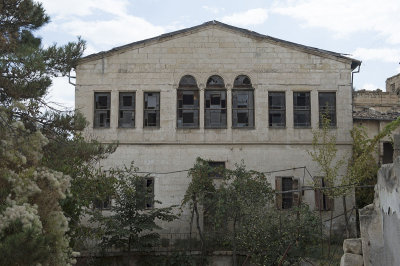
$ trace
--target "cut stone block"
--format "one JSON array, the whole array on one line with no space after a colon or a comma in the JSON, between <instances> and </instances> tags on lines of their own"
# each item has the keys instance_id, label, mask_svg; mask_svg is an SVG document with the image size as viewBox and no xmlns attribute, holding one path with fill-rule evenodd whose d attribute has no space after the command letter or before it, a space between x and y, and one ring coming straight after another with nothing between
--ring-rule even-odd
<instances>
[{"instance_id":1,"label":"cut stone block","mask_svg":"<svg viewBox=\"0 0 400 266\"><path fill-rule=\"evenodd\" d=\"M347 253L345 253L342 257L341 259L340 266L363 266L363 259L362 255L353 254Z\"/></svg>"},{"instance_id":2,"label":"cut stone block","mask_svg":"<svg viewBox=\"0 0 400 266\"><path fill-rule=\"evenodd\" d=\"M345 239L343 243L343 247L344 253L358 254L362 254L362 243L360 238L354 238L352 239Z\"/></svg>"}]
</instances>

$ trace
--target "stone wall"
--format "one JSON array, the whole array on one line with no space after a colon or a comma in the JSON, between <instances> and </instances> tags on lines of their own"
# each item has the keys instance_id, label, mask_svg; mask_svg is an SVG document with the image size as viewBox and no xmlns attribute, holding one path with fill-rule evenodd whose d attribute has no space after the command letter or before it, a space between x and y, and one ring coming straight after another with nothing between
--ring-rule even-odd
<instances>
[{"instance_id":1,"label":"stone wall","mask_svg":"<svg viewBox=\"0 0 400 266\"><path fill-rule=\"evenodd\" d=\"M320 52L316 49L305 49L283 42L254 37L218 24L186 31L174 36L141 42L136 45L85 59L78 65L75 99L77 109L84 114L90 124L85 130L86 138L95 138L103 142L119 141L119 148L102 164L106 167L128 165L132 160L140 170L153 172L155 197L166 205L180 205L189 182L186 172L167 174L156 174L187 169L195 163L196 157L225 162L227 168L232 168L243 160L248 168L261 171L271 171L306 166L312 176L320 176L319 169L306 152L312 148L312 129L319 126L319 113L318 92L336 92L337 127L331 130L337 135L338 157L348 157L351 153L351 137L349 131L353 128L351 89L351 60ZM227 92L227 127L223 129L204 129L204 95L206 80L212 75L219 75L224 79ZM177 89L179 81L183 75L192 75L196 79L200 92L199 129L177 129ZM232 129L232 85L237 75L246 75L250 78L254 92L255 128ZM293 91L311 92L311 128L293 128ZM136 95L135 128L118 128L118 94L122 91L134 91ZM286 103L286 128L270 128L268 121L268 92L284 92ZM110 128L93 128L94 92L111 92L111 117ZM143 94L149 91L160 91L160 128L143 128ZM299 179L302 186L310 185L312 178L302 169L277 172L268 176L272 186L276 176L287 176ZM185 209L180 220L165 226L166 233L187 232L189 215ZM303 199L314 208L314 191L304 191ZM343 213L342 202L339 198L335 204L335 216ZM354 206L354 196L350 195L347 200L349 210ZM334 219L336 229L343 225L343 219ZM339 175L345 175L345 170L341 169ZM329 218L328 211L323 215Z\"/></svg>"},{"instance_id":2,"label":"stone wall","mask_svg":"<svg viewBox=\"0 0 400 266\"><path fill-rule=\"evenodd\" d=\"M391 77L386 80L386 91L388 92L392 92L398 94L400 93L400 74L398 74L396 75Z\"/></svg>"},{"instance_id":3,"label":"stone wall","mask_svg":"<svg viewBox=\"0 0 400 266\"><path fill-rule=\"evenodd\" d=\"M379 90L375 91L357 91L353 92L353 111L361 111L366 108L372 108L379 112L384 112L400 111L400 96L394 92L388 91L384 92Z\"/></svg>"},{"instance_id":4,"label":"stone wall","mask_svg":"<svg viewBox=\"0 0 400 266\"><path fill-rule=\"evenodd\" d=\"M378 179L375 188L375 196L374 203L367 206L359 211L363 260L365 266L392 265L400 265L400 175L400 157L397 157L393 164L383 165L378 173ZM400 135L395 135L395 154L399 156ZM340 265L354 265L344 263ZM344 256L341 261L344 261Z\"/></svg>"}]
</instances>

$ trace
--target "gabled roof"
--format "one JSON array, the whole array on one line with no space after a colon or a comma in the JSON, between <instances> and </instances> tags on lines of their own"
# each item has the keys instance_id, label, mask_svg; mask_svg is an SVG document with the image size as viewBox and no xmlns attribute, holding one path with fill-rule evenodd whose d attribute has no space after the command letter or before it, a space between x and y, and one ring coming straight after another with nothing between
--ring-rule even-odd
<instances>
[{"instance_id":1,"label":"gabled roof","mask_svg":"<svg viewBox=\"0 0 400 266\"><path fill-rule=\"evenodd\" d=\"M199 30L213 26L224 28L238 33L243 34L251 38L268 41L274 43L290 47L299 49L309 53L327 57L333 57L339 59L351 61L351 70L355 69L357 66L361 65L361 61L348 57L343 54L321 49L303 45L291 42L265 35L252 31L245 29L233 26L214 20L212 20L196 26L168 33L163 34L156 37L151 38L131 43L121 46L113 48L110 50L97 53L89 55L80 59L78 64L89 61L95 60L115 53L116 52L145 45L170 39L177 36L195 32Z\"/></svg>"}]
</instances>

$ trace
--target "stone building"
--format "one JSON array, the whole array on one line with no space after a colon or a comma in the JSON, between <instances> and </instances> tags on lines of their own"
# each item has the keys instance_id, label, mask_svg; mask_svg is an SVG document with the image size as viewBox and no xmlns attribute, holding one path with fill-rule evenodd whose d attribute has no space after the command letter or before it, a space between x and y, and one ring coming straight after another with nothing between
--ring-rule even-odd
<instances>
[{"instance_id":1,"label":"stone building","mask_svg":"<svg viewBox=\"0 0 400 266\"><path fill-rule=\"evenodd\" d=\"M355 126L360 125L365 127L369 136L371 138L381 132L386 125L400 116L400 96L399 92L400 88L400 74L386 79L386 91L384 92L380 90L370 91L365 91L365 90L353 92L353 120ZM392 141L390 137L388 137L383 139L378 147L379 158L377 158L381 164L391 163L393 162L392 158L393 152ZM400 133L400 129L396 129L394 133Z\"/></svg>"},{"instance_id":2,"label":"stone building","mask_svg":"<svg viewBox=\"0 0 400 266\"><path fill-rule=\"evenodd\" d=\"M190 181L185 170L193 166L197 157L209 160L211 165L232 168L243 160L247 168L269 173L268 177L273 187L276 185L278 190L293 190L310 185L312 178L321 176L317 166L310 158L306 150L311 150L312 130L318 128L320 114L328 112L332 125L332 132L337 134L338 156L348 156L351 151L351 138L349 132L353 126L352 113L352 72L361 62L336 53L285 41L214 21L210 21L201 25L169 33L153 38L129 44L82 58L76 69L76 108L83 113L89 122L85 132L86 136L105 142L119 141L119 148L103 163L105 167L128 164L132 161L143 171L152 173L147 185L153 187L154 197L162 202L162 206L179 205ZM331 205L321 193L321 204L315 204L316 193L310 190L302 191L297 193L285 193L283 197L278 197L279 208L290 208L298 197L314 208L329 209L334 208L336 214L343 213L341 199ZM164 233L189 232L189 215L185 210L180 219L172 224L162 225L165 229ZM348 196L348 210L354 205L354 196ZM343 224L340 217L334 223L337 228Z\"/></svg>"},{"instance_id":3,"label":"stone building","mask_svg":"<svg viewBox=\"0 0 400 266\"><path fill-rule=\"evenodd\" d=\"M400 93L400 73L398 74L388 78L386 81L386 91L389 92L396 93L398 96Z\"/></svg>"}]
</instances>

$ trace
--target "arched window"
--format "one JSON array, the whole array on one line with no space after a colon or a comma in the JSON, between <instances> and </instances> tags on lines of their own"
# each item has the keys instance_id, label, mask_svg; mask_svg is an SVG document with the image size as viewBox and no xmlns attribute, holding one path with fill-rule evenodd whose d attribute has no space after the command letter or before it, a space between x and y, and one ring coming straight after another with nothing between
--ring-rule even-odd
<instances>
[{"instance_id":1,"label":"arched window","mask_svg":"<svg viewBox=\"0 0 400 266\"><path fill-rule=\"evenodd\" d=\"M227 124L226 96L226 91L223 79L219 75L214 75L209 77L207 81L205 93L205 128L226 128Z\"/></svg>"},{"instance_id":2,"label":"arched window","mask_svg":"<svg viewBox=\"0 0 400 266\"><path fill-rule=\"evenodd\" d=\"M232 91L232 128L254 128L254 90L252 86L250 78L244 75L240 75L236 77Z\"/></svg>"},{"instance_id":3,"label":"arched window","mask_svg":"<svg viewBox=\"0 0 400 266\"><path fill-rule=\"evenodd\" d=\"M186 75L181 78L177 92L177 128L199 128L199 90L197 86L197 83L194 77L189 75Z\"/></svg>"}]
</instances>

